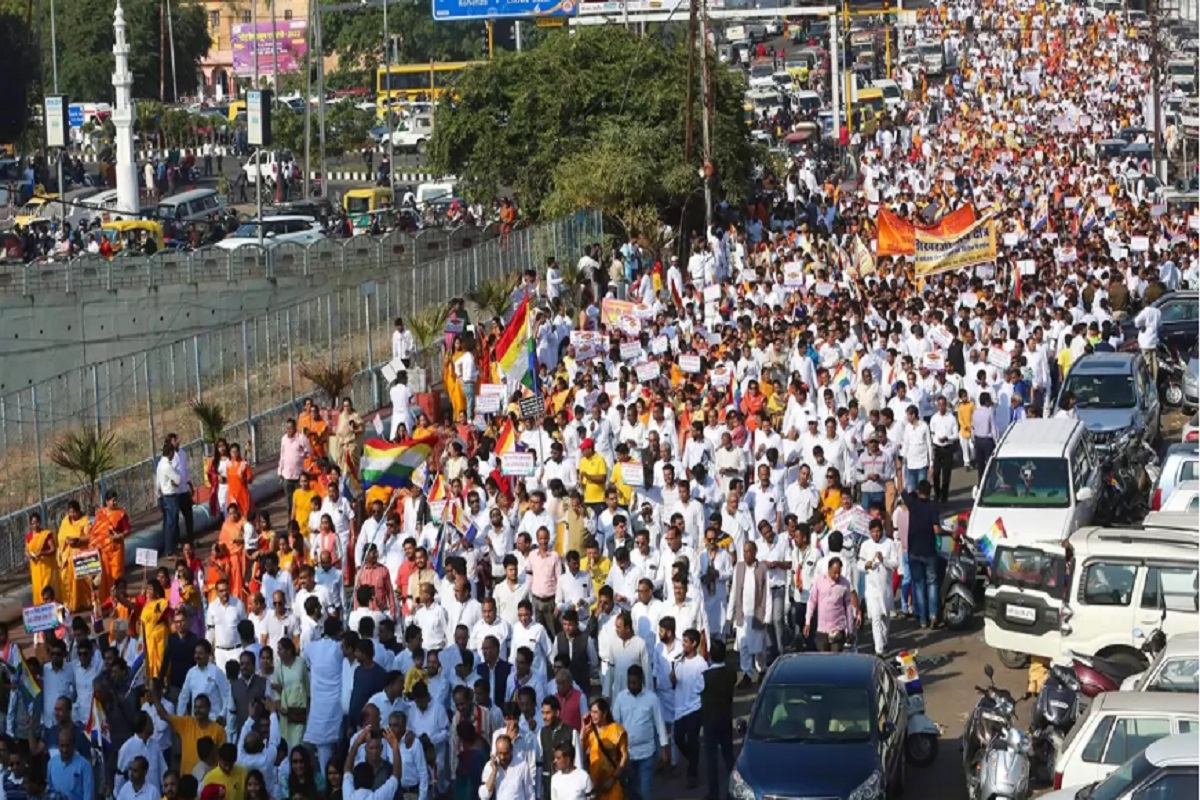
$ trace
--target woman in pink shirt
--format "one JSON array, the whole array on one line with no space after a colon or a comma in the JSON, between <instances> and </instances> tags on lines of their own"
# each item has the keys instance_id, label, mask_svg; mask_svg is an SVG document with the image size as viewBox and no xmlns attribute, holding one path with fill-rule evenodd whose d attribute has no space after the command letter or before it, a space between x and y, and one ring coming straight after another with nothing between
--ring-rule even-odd
<instances>
[{"instance_id":1,"label":"woman in pink shirt","mask_svg":"<svg viewBox=\"0 0 1200 800\"><path fill-rule=\"evenodd\" d=\"M847 579L842 576L842 560L836 556L829 558L827 575L817 577L810 593L804 631L804 635L807 639L811 634L812 617L817 614L817 629L815 637L817 649L824 652L841 652L854 634L858 612L853 597L853 591Z\"/></svg>"}]
</instances>

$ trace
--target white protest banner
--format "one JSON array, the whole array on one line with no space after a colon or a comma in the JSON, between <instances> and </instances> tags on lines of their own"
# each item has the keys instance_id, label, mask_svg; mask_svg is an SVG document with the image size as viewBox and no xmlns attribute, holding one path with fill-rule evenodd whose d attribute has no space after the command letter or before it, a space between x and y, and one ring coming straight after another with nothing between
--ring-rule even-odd
<instances>
[{"instance_id":1,"label":"white protest banner","mask_svg":"<svg viewBox=\"0 0 1200 800\"><path fill-rule=\"evenodd\" d=\"M88 551L82 551L76 554L73 559L76 578L85 578L99 575L102 571L102 566L98 550L90 550Z\"/></svg>"},{"instance_id":2,"label":"white protest banner","mask_svg":"<svg viewBox=\"0 0 1200 800\"><path fill-rule=\"evenodd\" d=\"M715 388L723 388L728 387L731 381L731 374L727 367L721 365L712 370L710 376L711 385Z\"/></svg>"},{"instance_id":3,"label":"white protest banner","mask_svg":"<svg viewBox=\"0 0 1200 800\"><path fill-rule=\"evenodd\" d=\"M802 263L797 262L789 262L783 266L784 286L790 288L802 288L804 284L804 275Z\"/></svg>"},{"instance_id":4,"label":"white protest banner","mask_svg":"<svg viewBox=\"0 0 1200 800\"><path fill-rule=\"evenodd\" d=\"M503 401L502 396L493 394L484 395L480 394L475 401L475 411L482 414L492 414L499 413L501 409Z\"/></svg>"},{"instance_id":5,"label":"white protest banner","mask_svg":"<svg viewBox=\"0 0 1200 800\"><path fill-rule=\"evenodd\" d=\"M831 282L817 282L814 287L814 292L821 297L828 297L832 295L835 287Z\"/></svg>"},{"instance_id":6,"label":"white protest banner","mask_svg":"<svg viewBox=\"0 0 1200 800\"><path fill-rule=\"evenodd\" d=\"M989 347L986 363L1006 372L1011 365L1011 354L1007 351L1000 347Z\"/></svg>"},{"instance_id":7,"label":"white protest banner","mask_svg":"<svg viewBox=\"0 0 1200 800\"><path fill-rule=\"evenodd\" d=\"M650 341L650 352L655 355L660 355L667 352L669 349L669 339L664 335L660 335Z\"/></svg>"},{"instance_id":8,"label":"white protest banner","mask_svg":"<svg viewBox=\"0 0 1200 800\"><path fill-rule=\"evenodd\" d=\"M159 555L157 549L145 548L137 548L135 554L135 564L139 566L150 568L157 567Z\"/></svg>"},{"instance_id":9,"label":"white protest banner","mask_svg":"<svg viewBox=\"0 0 1200 800\"><path fill-rule=\"evenodd\" d=\"M613 403L616 403L620 393L620 386L619 381L613 380L605 383L603 388L605 393Z\"/></svg>"},{"instance_id":10,"label":"white protest banner","mask_svg":"<svg viewBox=\"0 0 1200 800\"><path fill-rule=\"evenodd\" d=\"M1036 272L1036 261L1029 259L1016 261L1016 266L1021 276L1033 276Z\"/></svg>"},{"instance_id":11,"label":"white protest banner","mask_svg":"<svg viewBox=\"0 0 1200 800\"><path fill-rule=\"evenodd\" d=\"M644 484L644 470L642 462L629 461L619 463L621 480L626 486L633 487L642 487Z\"/></svg>"},{"instance_id":12,"label":"white protest banner","mask_svg":"<svg viewBox=\"0 0 1200 800\"><path fill-rule=\"evenodd\" d=\"M574 347L577 360L586 361L604 355L608 348L607 337L598 331L572 331L570 335L570 343Z\"/></svg>"},{"instance_id":13,"label":"white protest banner","mask_svg":"<svg viewBox=\"0 0 1200 800\"><path fill-rule=\"evenodd\" d=\"M1129 254L1128 248L1116 245L1110 245L1110 256L1112 259L1117 261L1128 258Z\"/></svg>"},{"instance_id":14,"label":"white protest banner","mask_svg":"<svg viewBox=\"0 0 1200 800\"><path fill-rule=\"evenodd\" d=\"M975 276L981 280L986 281L990 281L994 279L995 275L995 264L982 264L975 267Z\"/></svg>"},{"instance_id":15,"label":"white protest banner","mask_svg":"<svg viewBox=\"0 0 1200 800\"><path fill-rule=\"evenodd\" d=\"M943 349L949 348L953 341L953 336L947 331L940 327L934 327L929 330L929 338L938 348Z\"/></svg>"},{"instance_id":16,"label":"white protest banner","mask_svg":"<svg viewBox=\"0 0 1200 800\"><path fill-rule=\"evenodd\" d=\"M642 355L643 351L640 342L635 341L631 342L622 342L619 346L619 356L622 361L631 361L636 359Z\"/></svg>"},{"instance_id":17,"label":"white protest banner","mask_svg":"<svg viewBox=\"0 0 1200 800\"><path fill-rule=\"evenodd\" d=\"M1077 259L1077 253L1074 246L1055 247L1055 256L1057 261L1061 263L1074 263Z\"/></svg>"},{"instance_id":18,"label":"white protest banner","mask_svg":"<svg viewBox=\"0 0 1200 800\"><path fill-rule=\"evenodd\" d=\"M536 461L535 454L531 452L514 452L501 455L501 474L510 477L532 477L536 472Z\"/></svg>"},{"instance_id":19,"label":"white protest banner","mask_svg":"<svg viewBox=\"0 0 1200 800\"><path fill-rule=\"evenodd\" d=\"M1150 241L1148 236L1131 236L1129 249L1133 252L1148 252L1150 248Z\"/></svg>"},{"instance_id":20,"label":"white protest banner","mask_svg":"<svg viewBox=\"0 0 1200 800\"><path fill-rule=\"evenodd\" d=\"M1107 194L1101 194L1095 197L1095 203L1096 207L1102 209L1111 207L1112 203L1112 197Z\"/></svg>"},{"instance_id":21,"label":"white protest banner","mask_svg":"<svg viewBox=\"0 0 1200 800\"><path fill-rule=\"evenodd\" d=\"M977 295L973 293L967 293L960 296L960 305L965 308L973 309L978 306L979 299Z\"/></svg>"},{"instance_id":22,"label":"white protest banner","mask_svg":"<svg viewBox=\"0 0 1200 800\"><path fill-rule=\"evenodd\" d=\"M1151 206L1150 213L1152 217L1157 217L1165 215L1168 210L1168 206L1165 204L1156 204Z\"/></svg>"},{"instance_id":23,"label":"white protest banner","mask_svg":"<svg viewBox=\"0 0 1200 800\"><path fill-rule=\"evenodd\" d=\"M59 603L46 603L22 609L23 622L27 633L35 633L53 630L60 626Z\"/></svg>"},{"instance_id":24,"label":"white protest banner","mask_svg":"<svg viewBox=\"0 0 1200 800\"><path fill-rule=\"evenodd\" d=\"M1015 232L1003 233L1003 244L1009 248L1016 247L1020 242L1020 234Z\"/></svg>"},{"instance_id":25,"label":"white protest banner","mask_svg":"<svg viewBox=\"0 0 1200 800\"><path fill-rule=\"evenodd\" d=\"M645 383L659 378L661 374L661 369L658 361L649 361L638 364L635 368L635 372L639 382Z\"/></svg>"},{"instance_id":26,"label":"white protest banner","mask_svg":"<svg viewBox=\"0 0 1200 800\"><path fill-rule=\"evenodd\" d=\"M686 354L678 356L678 364L682 372L693 374L698 374L701 370L701 357L698 355L692 355Z\"/></svg>"},{"instance_id":27,"label":"white protest banner","mask_svg":"<svg viewBox=\"0 0 1200 800\"><path fill-rule=\"evenodd\" d=\"M721 298L722 288L720 284L707 285L703 290L703 299L706 301L715 302L719 302Z\"/></svg>"},{"instance_id":28,"label":"white protest banner","mask_svg":"<svg viewBox=\"0 0 1200 800\"><path fill-rule=\"evenodd\" d=\"M1190 214L1188 217L1188 224L1191 229L1196 231L1200 231L1200 214Z\"/></svg>"},{"instance_id":29,"label":"white protest banner","mask_svg":"<svg viewBox=\"0 0 1200 800\"><path fill-rule=\"evenodd\" d=\"M1068 210L1073 209L1077 207L1080 201L1080 197L1063 197L1063 209Z\"/></svg>"},{"instance_id":30,"label":"white protest banner","mask_svg":"<svg viewBox=\"0 0 1200 800\"><path fill-rule=\"evenodd\" d=\"M924 354L922 361L922 367L931 372L945 372L945 363L940 353L931 353Z\"/></svg>"}]
</instances>

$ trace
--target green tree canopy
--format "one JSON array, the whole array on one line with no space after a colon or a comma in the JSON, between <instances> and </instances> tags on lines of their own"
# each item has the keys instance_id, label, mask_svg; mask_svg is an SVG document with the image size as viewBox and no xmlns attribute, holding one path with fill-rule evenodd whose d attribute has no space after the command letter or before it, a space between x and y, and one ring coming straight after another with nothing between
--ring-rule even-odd
<instances>
[{"instance_id":1,"label":"green tree canopy","mask_svg":"<svg viewBox=\"0 0 1200 800\"><path fill-rule=\"evenodd\" d=\"M0 77L0 136L0 143L12 143L18 140L24 131L29 117L29 103L28 90L36 75L37 63L36 44L31 35L25 14L2 8L0 12Z\"/></svg>"},{"instance_id":2,"label":"green tree canopy","mask_svg":"<svg viewBox=\"0 0 1200 800\"><path fill-rule=\"evenodd\" d=\"M114 92L111 81L114 68L112 49L114 42L113 20L114 0L72 0L55 4L59 85L60 92L67 94L72 102L113 102ZM165 35L164 6L161 0L122 0L131 52L130 67L134 77L134 97L160 97L160 62L163 66L166 100L172 100L170 52ZM210 41L204 9L200 4L180 3L176 0L171 6L178 88L181 95L194 94L197 88L199 59L209 51ZM39 3L34 6L34 30L40 30L41 86L39 95L53 92L53 70L49 3ZM0 12L15 9L23 16L26 5L18 0L0 0Z\"/></svg>"},{"instance_id":3,"label":"green tree canopy","mask_svg":"<svg viewBox=\"0 0 1200 800\"><path fill-rule=\"evenodd\" d=\"M597 208L627 225L647 218L648 209L675 213L702 189L701 98L694 92L694 142L691 163L685 163L688 52L685 45L667 48L659 42L639 38L617 26L584 27L570 36L550 36L537 48L521 53L502 53L492 62L466 71L459 81L456 101L439 106L430 152L431 169L461 176L467 195L482 199L510 186L526 212L554 214L586 206ZM713 154L721 197L739 203L751 176L753 150L743 119L741 90L728 71L713 65Z\"/></svg>"}]
</instances>

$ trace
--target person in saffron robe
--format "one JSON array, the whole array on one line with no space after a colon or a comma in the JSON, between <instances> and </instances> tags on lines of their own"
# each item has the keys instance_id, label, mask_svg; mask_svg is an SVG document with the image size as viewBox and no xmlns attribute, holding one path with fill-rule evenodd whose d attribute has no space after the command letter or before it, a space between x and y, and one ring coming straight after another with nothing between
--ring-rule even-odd
<instances>
[{"instance_id":1,"label":"person in saffron robe","mask_svg":"<svg viewBox=\"0 0 1200 800\"><path fill-rule=\"evenodd\" d=\"M169 617L173 614L163 588L157 579L151 579L147 584L145 592L145 603L141 610L140 619L145 656L146 676L150 678L159 678L163 672L165 651L169 628Z\"/></svg>"},{"instance_id":2,"label":"person in saffron robe","mask_svg":"<svg viewBox=\"0 0 1200 800\"><path fill-rule=\"evenodd\" d=\"M227 518L220 530L218 541L228 555L228 577L231 595L246 601L247 578L246 541L254 535L253 527L243 519L240 506L231 502L227 511Z\"/></svg>"},{"instance_id":3,"label":"person in saffron robe","mask_svg":"<svg viewBox=\"0 0 1200 800\"><path fill-rule=\"evenodd\" d=\"M464 341L460 338L456 338L453 343L453 350L448 350L443 365L443 382L452 407L453 418L457 418L460 413L464 413L466 409L466 399L462 385L456 375L455 362L464 355Z\"/></svg>"},{"instance_id":4,"label":"person in saffron robe","mask_svg":"<svg viewBox=\"0 0 1200 800\"><path fill-rule=\"evenodd\" d=\"M125 552L124 539L132 529L129 519L125 511L118 507L116 491L109 490L105 496L105 504L95 512L91 530L89 547L98 551L102 566L98 599L100 603L106 602L111 595L113 583L125 574Z\"/></svg>"},{"instance_id":5,"label":"person in saffron robe","mask_svg":"<svg viewBox=\"0 0 1200 800\"><path fill-rule=\"evenodd\" d=\"M59 580L61 588L61 602L69 612L74 612L91 604L91 579L76 579L73 559L78 553L87 549L89 544L90 522L82 512L80 504L73 500L68 503L67 514L62 521L58 533L58 556Z\"/></svg>"},{"instance_id":6,"label":"person in saffron robe","mask_svg":"<svg viewBox=\"0 0 1200 800\"><path fill-rule=\"evenodd\" d=\"M331 429L327 420L323 417L320 407L314 404L306 426L300 428L308 439L313 452L313 460L318 461L328 458L329 444Z\"/></svg>"},{"instance_id":7,"label":"person in saffron robe","mask_svg":"<svg viewBox=\"0 0 1200 800\"><path fill-rule=\"evenodd\" d=\"M222 581L228 581L231 570L231 562L228 550L225 545L218 541L213 546L209 557L205 563L205 571L204 592L208 603L216 602L217 594L217 584Z\"/></svg>"},{"instance_id":8,"label":"person in saffron robe","mask_svg":"<svg viewBox=\"0 0 1200 800\"><path fill-rule=\"evenodd\" d=\"M248 515L253 514L250 486L253 476L249 463L242 458L240 445L234 443L230 448L230 459L225 471L226 482L228 493L227 513L236 504L240 511Z\"/></svg>"},{"instance_id":9,"label":"person in saffron robe","mask_svg":"<svg viewBox=\"0 0 1200 800\"><path fill-rule=\"evenodd\" d=\"M26 555L29 560L32 583L32 597L39 600L42 596L45 588L52 588L57 596L60 592L57 571L57 542L53 531L43 528L40 514L34 513L29 516L29 529L25 538Z\"/></svg>"}]
</instances>

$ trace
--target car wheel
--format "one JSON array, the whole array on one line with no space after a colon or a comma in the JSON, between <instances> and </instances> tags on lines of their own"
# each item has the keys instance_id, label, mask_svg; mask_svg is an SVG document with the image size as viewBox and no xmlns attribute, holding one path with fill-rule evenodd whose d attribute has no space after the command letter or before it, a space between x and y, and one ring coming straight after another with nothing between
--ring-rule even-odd
<instances>
[{"instance_id":1,"label":"car wheel","mask_svg":"<svg viewBox=\"0 0 1200 800\"><path fill-rule=\"evenodd\" d=\"M1015 651L999 649L996 652L999 659L1006 668L1015 670L1024 668L1028 662L1027 655Z\"/></svg>"}]
</instances>

